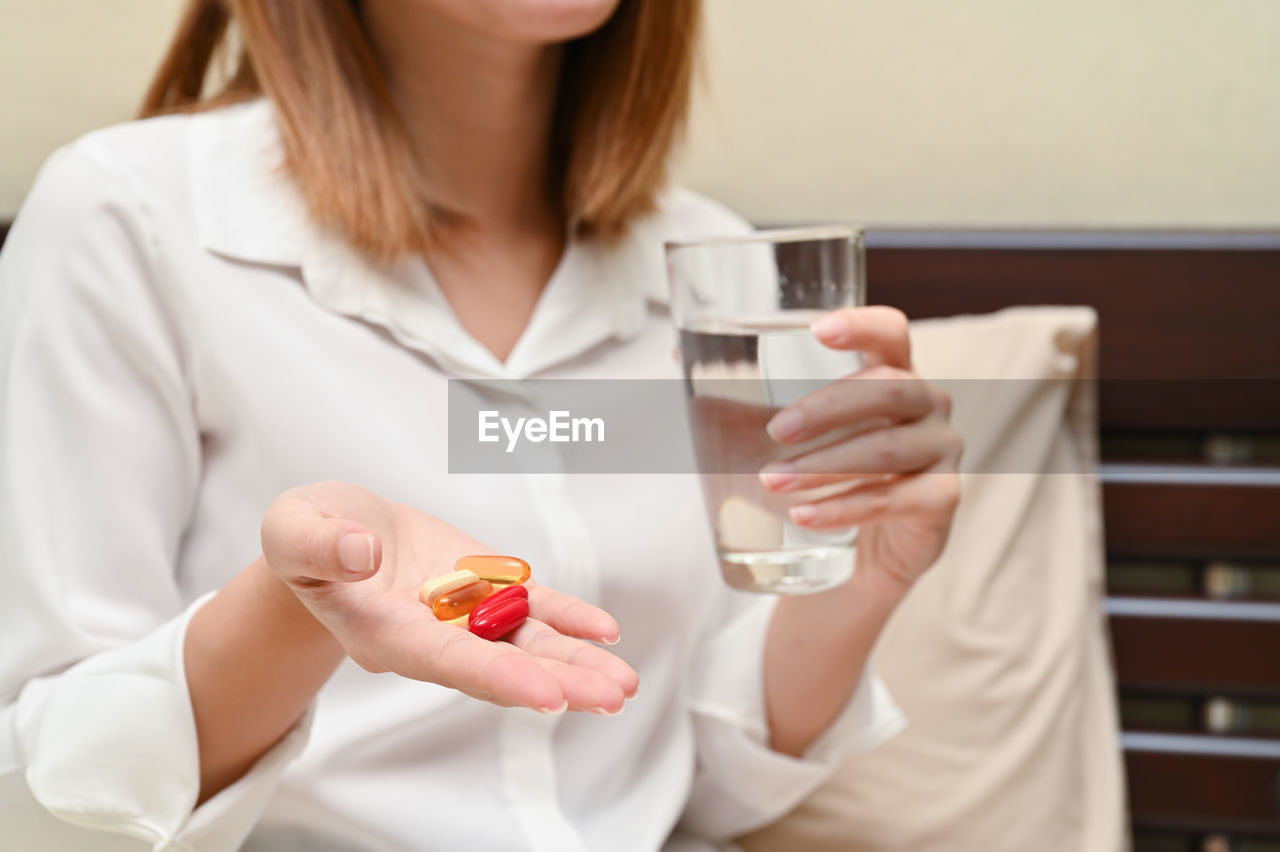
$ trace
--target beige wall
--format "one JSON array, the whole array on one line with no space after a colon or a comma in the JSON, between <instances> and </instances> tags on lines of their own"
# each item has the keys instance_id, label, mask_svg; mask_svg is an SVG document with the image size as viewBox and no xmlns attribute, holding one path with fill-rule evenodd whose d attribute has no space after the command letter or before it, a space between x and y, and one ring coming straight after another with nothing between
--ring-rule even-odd
<instances>
[{"instance_id":1,"label":"beige wall","mask_svg":"<svg viewBox=\"0 0 1280 852\"><path fill-rule=\"evenodd\" d=\"M856 220L878 225L1197 226L1280 227L1280 4L1274 0L709 0L708 85L700 96L682 173L688 183L718 197L757 221ZM125 119L133 111L183 0L0 0L0 217L12 215L46 153L92 127Z\"/></svg>"},{"instance_id":2,"label":"beige wall","mask_svg":"<svg viewBox=\"0 0 1280 852\"><path fill-rule=\"evenodd\" d=\"M158 63L184 0L0 0L0 218L10 218L25 194L40 163L53 149L96 127L127 120L136 112L149 76Z\"/></svg>"},{"instance_id":3,"label":"beige wall","mask_svg":"<svg viewBox=\"0 0 1280 852\"><path fill-rule=\"evenodd\" d=\"M688 182L730 203L756 221L846 219L884 225L1280 226L1280 3L1275 0L710 0L709 64L715 87L696 112Z\"/></svg>"}]
</instances>

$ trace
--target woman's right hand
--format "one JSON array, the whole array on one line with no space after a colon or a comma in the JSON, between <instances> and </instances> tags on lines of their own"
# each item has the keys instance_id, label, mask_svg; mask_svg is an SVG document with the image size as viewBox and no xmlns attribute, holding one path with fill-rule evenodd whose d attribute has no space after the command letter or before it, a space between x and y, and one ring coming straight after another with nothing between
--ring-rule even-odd
<instances>
[{"instance_id":1,"label":"woman's right hand","mask_svg":"<svg viewBox=\"0 0 1280 852\"><path fill-rule=\"evenodd\" d=\"M357 663L370 672L390 671L410 678L437 683L502 706L526 706L549 713L569 709L615 714L635 692L639 677L623 660L586 640L610 643L618 641L619 624L605 611L529 580L531 615L524 625L500 642L481 639L464 628L437 620L418 598L419 586L430 578L450 572L460 556L495 552L437 518L382 498L358 486L333 481L291 489L275 499L262 523L263 554L272 573L284 582Z\"/></svg>"}]
</instances>

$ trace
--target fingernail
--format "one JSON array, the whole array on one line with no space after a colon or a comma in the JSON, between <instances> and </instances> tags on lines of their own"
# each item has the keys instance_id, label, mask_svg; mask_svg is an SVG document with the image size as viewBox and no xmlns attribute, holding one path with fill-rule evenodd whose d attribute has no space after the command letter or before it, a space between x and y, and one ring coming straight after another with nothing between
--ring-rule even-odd
<instances>
[{"instance_id":1,"label":"fingernail","mask_svg":"<svg viewBox=\"0 0 1280 852\"><path fill-rule=\"evenodd\" d=\"M625 705L619 708L615 711L610 711L603 707L596 707L591 709L591 712L598 715L607 716L616 716L623 712Z\"/></svg>"},{"instance_id":2,"label":"fingernail","mask_svg":"<svg viewBox=\"0 0 1280 852\"><path fill-rule=\"evenodd\" d=\"M783 490L796 479L796 470L794 465L789 462L774 462L763 466L758 475L763 485L769 490Z\"/></svg>"},{"instance_id":3,"label":"fingernail","mask_svg":"<svg viewBox=\"0 0 1280 852\"><path fill-rule=\"evenodd\" d=\"M811 331L821 339L838 339L843 337L847 334L849 327L848 321L843 314L833 313L823 317L811 324Z\"/></svg>"},{"instance_id":4,"label":"fingernail","mask_svg":"<svg viewBox=\"0 0 1280 852\"><path fill-rule=\"evenodd\" d=\"M603 644L611 646L618 644L620 640L620 636L611 639L607 637L600 636L597 641Z\"/></svg>"},{"instance_id":5,"label":"fingernail","mask_svg":"<svg viewBox=\"0 0 1280 852\"><path fill-rule=\"evenodd\" d=\"M773 417L766 427L766 431L775 441L784 442L799 435L804 428L804 415L799 409L789 408L783 410Z\"/></svg>"},{"instance_id":6,"label":"fingernail","mask_svg":"<svg viewBox=\"0 0 1280 852\"><path fill-rule=\"evenodd\" d=\"M537 708L538 712L549 715L557 715L562 714L568 710L568 702L566 699L560 706L549 708Z\"/></svg>"},{"instance_id":7,"label":"fingernail","mask_svg":"<svg viewBox=\"0 0 1280 852\"><path fill-rule=\"evenodd\" d=\"M368 534L351 532L344 535L341 539L339 545L339 557L343 568L353 575L364 576L374 571L374 538Z\"/></svg>"},{"instance_id":8,"label":"fingernail","mask_svg":"<svg viewBox=\"0 0 1280 852\"><path fill-rule=\"evenodd\" d=\"M819 511L817 507L811 504L804 504L795 506L790 509L790 515L792 519L796 524L803 525L811 522L817 518Z\"/></svg>"}]
</instances>

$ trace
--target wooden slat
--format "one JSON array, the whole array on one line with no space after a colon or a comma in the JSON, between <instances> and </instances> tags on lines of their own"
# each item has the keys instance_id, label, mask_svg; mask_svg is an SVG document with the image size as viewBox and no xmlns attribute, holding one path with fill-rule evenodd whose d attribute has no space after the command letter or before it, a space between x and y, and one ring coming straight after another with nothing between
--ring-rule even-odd
<instances>
[{"instance_id":1,"label":"wooden slat","mask_svg":"<svg viewBox=\"0 0 1280 852\"><path fill-rule=\"evenodd\" d=\"M1127 736L1131 737L1136 733L1208 736L1227 741L1266 742L1280 750L1280 699L1253 699L1180 695L1126 688L1119 691L1120 719Z\"/></svg>"},{"instance_id":2,"label":"wooden slat","mask_svg":"<svg viewBox=\"0 0 1280 852\"><path fill-rule=\"evenodd\" d=\"M868 249L868 301L894 305L916 318L994 311L1015 304L1081 304L1095 306L1100 316L1101 417L1103 428L1275 430L1278 393L1249 393L1250 382L1269 389L1280 379L1280 350L1274 331L1275 317L1280 316L1280 249L1094 249L936 248L918 246Z\"/></svg>"},{"instance_id":3,"label":"wooden slat","mask_svg":"<svg viewBox=\"0 0 1280 852\"><path fill-rule=\"evenodd\" d=\"M1258 758L1167 754L1156 752L1126 752L1126 764L1131 816L1135 827L1202 832L1229 832L1262 837L1280 837L1280 791L1276 788L1280 774L1280 760Z\"/></svg>"},{"instance_id":4,"label":"wooden slat","mask_svg":"<svg viewBox=\"0 0 1280 852\"><path fill-rule=\"evenodd\" d=\"M1108 482L1104 484L1104 517L1108 552L1111 556L1180 559L1246 559L1263 560L1280 558L1280 489L1252 485L1202 484L1154 481L1150 482Z\"/></svg>"},{"instance_id":5,"label":"wooden slat","mask_svg":"<svg viewBox=\"0 0 1280 852\"><path fill-rule=\"evenodd\" d=\"M1101 427L1108 434L1132 432L1138 430L1148 433L1175 433L1223 431L1272 433L1280 427L1280 380L1259 378L1245 379L1224 377L1217 379L1102 379L1097 384ZM1210 342L1206 338L1205 345L1225 345L1220 341ZM1103 336L1110 326L1101 324Z\"/></svg>"},{"instance_id":6,"label":"wooden slat","mask_svg":"<svg viewBox=\"0 0 1280 852\"><path fill-rule=\"evenodd\" d=\"M1110 625L1117 678L1122 688L1178 693L1280 697L1280 622L1111 616Z\"/></svg>"}]
</instances>

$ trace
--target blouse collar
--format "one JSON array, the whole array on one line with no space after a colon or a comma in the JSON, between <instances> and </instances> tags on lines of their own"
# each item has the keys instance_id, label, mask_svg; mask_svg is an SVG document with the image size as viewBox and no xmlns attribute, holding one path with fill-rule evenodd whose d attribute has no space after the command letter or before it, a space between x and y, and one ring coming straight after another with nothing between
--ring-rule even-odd
<instances>
[{"instance_id":1,"label":"blouse collar","mask_svg":"<svg viewBox=\"0 0 1280 852\"><path fill-rule=\"evenodd\" d=\"M193 116L188 150L193 202L201 247L238 262L297 268L312 298L329 309L384 327L403 344L430 355L441 367L461 377L518 379L533 375L577 356L612 337L625 339L639 332L652 302L665 305L667 298L662 257L663 230L659 214L639 220L618 243L605 245L589 239L570 238L560 263L543 291L529 324L506 361L500 362L461 328L421 258L410 258L390 268L378 266L354 250L341 235L312 221L300 191L284 171L281 142L270 102L262 99Z\"/></svg>"}]
</instances>

